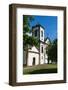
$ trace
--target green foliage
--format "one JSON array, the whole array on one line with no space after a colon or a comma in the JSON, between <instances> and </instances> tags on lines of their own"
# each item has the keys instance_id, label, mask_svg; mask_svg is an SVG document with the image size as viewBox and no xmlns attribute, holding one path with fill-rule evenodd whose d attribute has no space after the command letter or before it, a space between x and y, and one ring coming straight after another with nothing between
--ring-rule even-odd
<instances>
[{"instance_id":1,"label":"green foliage","mask_svg":"<svg viewBox=\"0 0 68 90\"><path fill-rule=\"evenodd\" d=\"M34 19L34 17L30 15L24 15L23 18L23 44L24 48L28 47L28 45L33 45L31 46L36 45L34 46L38 47L38 40L31 36L29 36L26 34L30 32L30 21L31 23Z\"/></svg>"},{"instance_id":2,"label":"green foliage","mask_svg":"<svg viewBox=\"0 0 68 90\"><path fill-rule=\"evenodd\" d=\"M23 33L26 33L30 31L30 23L33 19L33 16L25 15L23 17Z\"/></svg>"},{"instance_id":3,"label":"green foliage","mask_svg":"<svg viewBox=\"0 0 68 90\"><path fill-rule=\"evenodd\" d=\"M28 45L33 46L34 44L37 48L39 45L38 40L33 37L31 37L27 35L23 35L23 40L24 48L28 47Z\"/></svg>"},{"instance_id":4,"label":"green foliage","mask_svg":"<svg viewBox=\"0 0 68 90\"><path fill-rule=\"evenodd\" d=\"M48 58L48 60L51 60L53 62L57 62L57 39L56 39L48 46L47 50Z\"/></svg>"},{"instance_id":5,"label":"green foliage","mask_svg":"<svg viewBox=\"0 0 68 90\"><path fill-rule=\"evenodd\" d=\"M23 25L28 25L29 27L30 23L31 22L34 20L34 16L30 15L23 15Z\"/></svg>"}]
</instances>

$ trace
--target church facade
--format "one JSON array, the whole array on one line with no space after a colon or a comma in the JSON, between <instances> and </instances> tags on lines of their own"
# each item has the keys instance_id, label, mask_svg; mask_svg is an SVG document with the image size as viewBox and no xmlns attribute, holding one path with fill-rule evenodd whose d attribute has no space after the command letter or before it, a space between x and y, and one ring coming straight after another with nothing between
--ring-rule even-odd
<instances>
[{"instance_id":1,"label":"church facade","mask_svg":"<svg viewBox=\"0 0 68 90\"><path fill-rule=\"evenodd\" d=\"M23 64L27 66L31 66L35 65L44 64L46 63L47 65L48 61L48 56L46 52L46 47L49 45L50 41L48 38L45 40L44 29L45 31L44 27L39 24L32 27L32 36L38 39L39 41L39 48L36 48L33 44L33 46L28 47L28 55L26 55L26 50L23 51Z\"/></svg>"}]
</instances>

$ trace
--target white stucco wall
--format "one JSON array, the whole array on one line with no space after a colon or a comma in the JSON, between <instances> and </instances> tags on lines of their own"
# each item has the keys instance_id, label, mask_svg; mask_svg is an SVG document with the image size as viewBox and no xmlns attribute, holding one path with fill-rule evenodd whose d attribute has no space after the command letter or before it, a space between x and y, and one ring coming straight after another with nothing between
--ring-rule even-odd
<instances>
[{"instance_id":1,"label":"white stucco wall","mask_svg":"<svg viewBox=\"0 0 68 90\"><path fill-rule=\"evenodd\" d=\"M39 53L38 49L34 46L32 46L31 49L28 49L28 53L27 62L27 66L32 66L33 64L33 59L35 56L35 65L38 65L39 63ZM23 51L23 64L26 64L26 51Z\"/></svg>"},{"instance_id":2,"label":"white stucco wall","mask_svg":"<svg viewBox=\"0 0 68 90\"><path fill-rule=\"evenodd\" d=\"M42 43L40 43L40 64L44 64L44 44ZM43 53L41 52L41 48L43 45Z\"/></svg>"},{"instance_id":3,"label":"white stucco wall","mask_svg":"<svg viewBox=\"0 0 68 90\"><path fill-rule=\"evenodd\" d=\"M39 29L38 31L39 27L35 27L37 28L33 28L33 36L34 36L39 39L41 40L39 41L43 41L41 42L40 43L40 52L38 50L35 46L31 47L28 51L29 51L28 56L27 60L28 58L27 62L28 60L27 65L28 66L32 66L33 64L33 57L35 57L35 65L38 65L39 63L39 56L40 58L40 64L48 63L48 57L45 50L46 46L44 43L41 43L44 42L44 30L41 26L40 29L40 31ZM37 34L37 36L35 36L35 30L37 30ZM42 50L41 51L42 48L41 47L43 46L43 53L41 52ZM43 30L43 37L42 35L41 31L42 32ZM49 42L47 39L47 44ZM40 56L39 55L38 53L40 53ZM39 36L40 33L40 38ZM37 53L34 53L35 52Z\"/></svg>"},{"instance_id":4,"label":"white stucco wall","mask_svg":"<svg viewBox=\"0 0 68 90\"><path fill-rule=\"evenodd\" d=\"M34 46L32 46L31 49L27 50L29 51L36 52L38 53L39 52L37 48Z\"/></svg>"},{"instance_id":5,"label":"white stucco wall","mask_svg":"<svg viewBox=\"0 0 68 90\"><path fill-rule=\"evenodd\" d=\"M44 64L45 62L47 65L48 61L48 56L45 52Z\"/></svg>"},{"instance_id":6,"label":"white stucco wall","mask_svg":"<svg viewBox=\"0 0 68 90\"><path fill-rule=\"evenodd\" d=\"M47 65L48 61L48 56L46 52L46 49L47 45L45 43L44 48L44 63L46 63Z\"/></svg>"},{"instance_id":7,"label":"white stucco wall","mask_svg":"<svg viewBox=\"0 0 68 90\"><path fill-rule=\"evenodd\" d=\"M33 64L33 58L35 58L35 65L38 65L39 63L39 53L38 49L34 46L32 48L28 50L28 59L27 57L28 61L27 59L28 63L27 61L27 66L32 66Z\"/></svg>"},{"instance_id":8,"label":"white stucco wall","mask_svg":"<svg viewBox=\"0 0 68 90\"><path fill-rule=\"evenodd\" d=\"M27 66L33 66L33 59L35 56L35 65L38 65L39 63L39 54L30 52L28 54L28 59Z\"/></svg>"}]
</instances>

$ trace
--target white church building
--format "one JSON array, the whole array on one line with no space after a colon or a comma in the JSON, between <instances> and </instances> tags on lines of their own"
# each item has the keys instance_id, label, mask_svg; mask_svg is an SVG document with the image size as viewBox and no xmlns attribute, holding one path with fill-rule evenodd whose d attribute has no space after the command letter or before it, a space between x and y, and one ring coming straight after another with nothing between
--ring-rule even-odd
<instances>
[{"instance_id":1,"label":"white church building","mask_svg":"<svg viewBox=\"0 0 68 90\"><path fill-rule=\"evenodd\" d=\"M39 24L38 24L32 27L32 36L38 39L39 41L39 48L37 48L34 46L30 46L28 49L28 56L26 55L26 51L23 51L23 64L27 66L31 66L35 65L44 64L46 63L47 65L48 61L48 57L46 53L46 47L49 45L50 41L48 38L45 40L43 39L45 38L44 33L44 29L45 31L44 27Z\"/></svg>"}]
</instances>

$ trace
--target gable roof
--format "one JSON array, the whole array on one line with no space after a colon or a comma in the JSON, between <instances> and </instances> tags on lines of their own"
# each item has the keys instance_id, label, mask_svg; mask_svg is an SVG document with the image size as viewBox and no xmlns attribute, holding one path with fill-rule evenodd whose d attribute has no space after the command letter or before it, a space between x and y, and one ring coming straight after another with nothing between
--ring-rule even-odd
<instances>
[{"instance_id":1,"label":"gable roof","mask_svg":"<svg viewBox=\"0 0 68 90\"><path fill-rule=\"evenodd\" d=\"M51 41L49 37L46 38L44 41L44 42L48 44L48 42L51 43ZM47 41L48 41L48 42Z\"/></svg>"},{"instance_id":2,"label":"gable roof","mask_svg":"<svg viewBox=\"0 0 68 90\"><path fill-rule=\"evenodd\" d=\"M34 45L32 46L30 46L32 47L27 50L29 51L39 52L39 51Z\"/></svg>"},{"instance_id":3,"label":"gable roof","mask_svg":"<svg viewBox=\"0 0 68 90\"><path fill-rule=\"evenodd\" d=\"M33 48L34 46L39 52L39 47L38 49L35 45L31 46L33 45L28 45L28 49L28 50ZM23 49L26 50L27 48Z\"/></svg>"}]
</instances>

